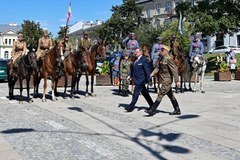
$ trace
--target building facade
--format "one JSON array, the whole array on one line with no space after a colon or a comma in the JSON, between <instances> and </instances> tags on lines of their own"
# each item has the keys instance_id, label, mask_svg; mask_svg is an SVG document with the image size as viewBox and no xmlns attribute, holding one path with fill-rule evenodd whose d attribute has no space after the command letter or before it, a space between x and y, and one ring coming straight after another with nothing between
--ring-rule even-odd
<instances>
[{"instance_id":1,"label":"building facade","mask_svg":"<svg viewBox=\"0 0 240 160\"><path fill-rule=\"evenodd\" d=\"M135 1L138 5L143 6L143 13L144 17L149 19L152 25L156 27L158 26L165 25L173 20L175 20L178 18L175 11L175 6L176 8L177 4L185 1L191 1L195 6L197 2L202 0L135 0ZM233 46L240 47L240 32L238 32L231 35L228 34L224 35L218 35L210 37L211 36L202 37L202 40L204 44L206 52L218 46L223 45L228 45Z\"/></svg>"},{"instance_id":2,"label":"building facade","mask_svg":"<svg viewBox=\"0 0 240 160\"><path fill-rule=\"evenodd\" d=\"M13 23L11 24L0 24L0 58L7 59L9 59L11 56L12 48L14 43L17 39L17 33L21 30L21 26L16 25L18 24Z\"/></svg>"}]
</instances>

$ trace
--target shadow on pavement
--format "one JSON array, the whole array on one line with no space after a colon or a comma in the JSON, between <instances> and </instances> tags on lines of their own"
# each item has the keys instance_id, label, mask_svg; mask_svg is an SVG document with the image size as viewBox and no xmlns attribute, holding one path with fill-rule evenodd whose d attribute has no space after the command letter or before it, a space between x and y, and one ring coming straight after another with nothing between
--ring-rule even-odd
<instances>
[{"instance_id":1,"label":"shadow on pavement","mask_svg":"<svg viewBox=\"0 0 240 160\"><path fill-rule=\"evenodd\" d=\"M10 129L2 131L1 132L1 133L8 134L22 133L25 132L23 133L28 132L34 132L35 130L31 128L13 128L15 129Z\"/></svg>"}]
</instances>

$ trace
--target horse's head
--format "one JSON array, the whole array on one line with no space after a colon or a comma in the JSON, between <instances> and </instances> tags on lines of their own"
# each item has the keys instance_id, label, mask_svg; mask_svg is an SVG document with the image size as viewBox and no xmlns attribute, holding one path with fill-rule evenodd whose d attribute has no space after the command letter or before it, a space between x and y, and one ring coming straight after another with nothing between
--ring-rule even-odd
<instances>
[{"instance_id":1,"label":"horse's head","mask_svg":"<svg viewBox=\"0 0 240 160\"><path fill-rule=\"evenodd\" d=\"M206 61L204 57L200 55L197 55L193 57L192 67L196 69L197 68L201 66L206 65Z\"/></svg>"},{"instance_id":2,"label":"horse's head","mask_svg":"<svg viewBox=\"0 0 240 160\"><path fill-rule=\"evenodd\" d=\"M62 60L64 60L63 49L64 51L64 46L62 42L55 41L55 46L56 52L58 57L61 57Z\"/></svg>"},{"instance_id":3,"label":"horse's head","mask_svg":"<svg viewBox=\"0 0 240 160\"><path fill-rule=\"evenodd\" d=\"M29 65L30 65L35 69L37 69L37 56L35 52L33 51L29 51L27 54L28 59L29 63Z\"/></svg>"},{"instance_id":4,"label":"horse's head","mask_svg":"<svg viewBox=\"0 0 240 160\"><path fill-rule=\"evenodd\" d=\"M88 67L89 63L88 65L89 62L88 61L89 53L87 52L81 52L80 55L80 63L81 69L82 71L86 71Z\"/></svg>"},{"instance_id":5,"label":"horse's head","mask_svg":"<svg viewBox=\"0 0 240 160\"><path fill-rule=\"evenodd\" d=\"M104 60L106 59L106 49L105 42L104 41L100 41L97 45L97 52L96 52L98 57L99 57Z\"/></svg>"}]
</instances>

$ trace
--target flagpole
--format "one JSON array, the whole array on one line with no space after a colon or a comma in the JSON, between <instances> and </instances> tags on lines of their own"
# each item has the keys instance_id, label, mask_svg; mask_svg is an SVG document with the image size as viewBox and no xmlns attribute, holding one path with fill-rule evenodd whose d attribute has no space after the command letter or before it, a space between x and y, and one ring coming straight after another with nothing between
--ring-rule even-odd
<instances>
[{"instance_id":1,"label":"flagpole","mask_svg":"<svg viewBox=\"0 0 240 160\"><path fill-rule=\"evenodd\" d=\"M70 21L71 11L71 1L69 4L68 11L68 15L66 23L65 31L64 36L64 42L65 42L65 38L67 34L68 27L69 19ZM65 44L66 43L64 43L64 44Z\"/></svg>"}]
</instances>

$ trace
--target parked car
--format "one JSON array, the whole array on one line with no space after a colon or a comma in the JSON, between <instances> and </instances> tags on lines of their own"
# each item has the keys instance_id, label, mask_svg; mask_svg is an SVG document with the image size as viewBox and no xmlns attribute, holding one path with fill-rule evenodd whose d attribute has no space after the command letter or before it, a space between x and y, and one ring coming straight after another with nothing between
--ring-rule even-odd
<instances>
[{"instance_id":1,"label":"parked car","mask_svg":"<svg viewBox=\"0 0 240 160\"><path fill-rule=\"evenodd\" d=\"M234 46L230 46L222 45L223 46L219 46L214 49L211 50L207 53L215 53L213 54L218 53L223 53L230 52L230 48L232 48L235 53L240 53L240 48Z\"/></svg>"},{"instance_id":2,"label":"parked car","mask_svg":"<svg viewBox=\"0 0 240 160\"><path fill-rule=\"evenodd\" d=\"M7 79L7 60L3 59L0 59L0 81L6 81Z\"/></svg>"}]
</instances>

